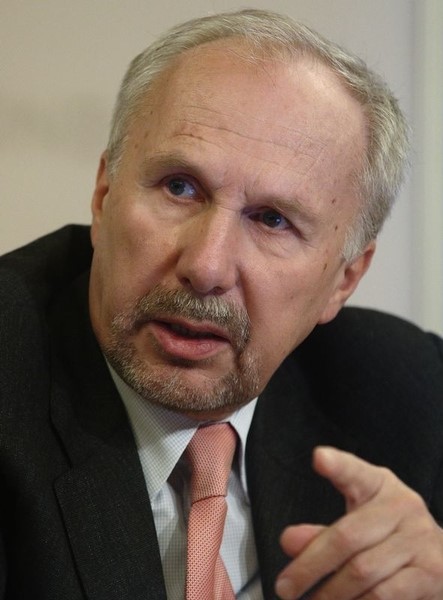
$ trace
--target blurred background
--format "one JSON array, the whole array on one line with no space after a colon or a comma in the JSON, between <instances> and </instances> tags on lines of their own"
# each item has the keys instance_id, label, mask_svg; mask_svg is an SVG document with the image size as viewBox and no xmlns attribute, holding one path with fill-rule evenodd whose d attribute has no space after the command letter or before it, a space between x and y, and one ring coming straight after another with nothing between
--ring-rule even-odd
<instances>
[{"instance_id":1,"label":"blurred background","mask_svg":"<svg viewBox=\"0 0 443 600\"><path fill-rule=\"evenodd\" d=\"M180 21L210 13L247 7L267 8L291 15L360 55L387 80L397 96L413 128L412 168L392 216L382 231L374 264L350 303L373 307L403 316L428 329L443 333L443 0L257 0L253 2L233 0L75 0L0 0L0 253L6 252L66 223L90 223L89 206L99 156L106 144L109 120L118 86L129 61L161 32Z\"/></svg>"}]
</instances>

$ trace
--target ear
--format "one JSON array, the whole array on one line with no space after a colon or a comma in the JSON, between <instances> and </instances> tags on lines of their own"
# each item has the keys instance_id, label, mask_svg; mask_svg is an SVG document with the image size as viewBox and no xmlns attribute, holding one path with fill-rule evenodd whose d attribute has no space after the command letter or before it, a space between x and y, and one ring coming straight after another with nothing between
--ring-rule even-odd
<instances>
[{"instance_id":1,"label":"ear","mask_svg":"<svg viewBox=\"0 0 443 600\"><path fill-rule=\"evenodd\" d=\"M339 276L339 280L319 320L319 324L327 323L335 317L348 299L356 289L361 279L368 269L375 251L376 245L375 241L371 241L366 247L362 254L349 263L345 263Z\"/></svg>"},{"instance_id":2,"label":"ear","mask_svg":"<svg viewBox=\"0 0 443 600\"><path fill-rule=\"evenodd\" d=\"M91 234L91 239L93 247L94 247L99 233L105 201L109 191L109 180L107 166L107 154L105 151L101 156L96 178L96 182L91 204L92 219Z\"/></svg>"}]
</instances>

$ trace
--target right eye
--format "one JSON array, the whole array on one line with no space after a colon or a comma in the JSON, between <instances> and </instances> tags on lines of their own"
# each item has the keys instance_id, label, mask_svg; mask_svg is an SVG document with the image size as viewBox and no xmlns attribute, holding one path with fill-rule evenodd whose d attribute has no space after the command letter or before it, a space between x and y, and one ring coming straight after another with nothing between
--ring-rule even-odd
<instances>
[{"instance_id":1,"label":"right eye","mask_svg":"<svg viewBox=\"0 0 443 600\"><path fill-rule=\"evenodd\" d=\"M197 197L198 193L196 187L189 181L183 177L176 177L171 177L165 182L165 186L168 192L172 195L179 198L188 198L192 199Z\"/></svg>"}]
</instances>

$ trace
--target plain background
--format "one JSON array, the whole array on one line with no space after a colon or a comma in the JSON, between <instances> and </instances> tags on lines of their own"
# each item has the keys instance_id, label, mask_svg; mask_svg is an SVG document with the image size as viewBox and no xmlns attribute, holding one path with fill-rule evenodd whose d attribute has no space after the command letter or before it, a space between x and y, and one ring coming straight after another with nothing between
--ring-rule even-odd
<instances>
[{"instance_id":1,"label":"plain background","mask_svg":"<svg viewBox=\"0 0 443 600\"><path fill-rule=\"evenodd\" d=\"M161 32L180 21L210 13L247 7L267 8L291 15L359 54L386 79L397 96L414 129L411 171L391 218L383 229L373 266L352 300L353 304L370 306L403 316L426 328L443 333L443 4L440 0L259 0L254 2L229 0L75 0L0 0L0 254L69 222L90 223L89 206L99 155L106 143L109 120L118 86L129 61Z\"/></svg>"}]
</instances>

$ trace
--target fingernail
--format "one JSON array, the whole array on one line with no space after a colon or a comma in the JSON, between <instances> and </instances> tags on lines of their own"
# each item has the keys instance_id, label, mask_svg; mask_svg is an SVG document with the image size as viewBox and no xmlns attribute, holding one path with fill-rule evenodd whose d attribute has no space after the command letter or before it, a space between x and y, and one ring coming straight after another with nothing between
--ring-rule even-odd
<instances>
[{"instance_id":1,"label":"fingernail","mask_svg":"<svg viewBox=\"0 0 443 600\"><path fill-rule=\"evenodd\" d=\"M286 577L282 577L276 580L275 589L277 595L283 600L294 600L293 591L293 587L292 580Z\"/></svg>"}]
</instances>

